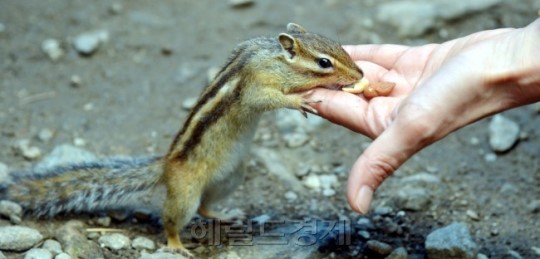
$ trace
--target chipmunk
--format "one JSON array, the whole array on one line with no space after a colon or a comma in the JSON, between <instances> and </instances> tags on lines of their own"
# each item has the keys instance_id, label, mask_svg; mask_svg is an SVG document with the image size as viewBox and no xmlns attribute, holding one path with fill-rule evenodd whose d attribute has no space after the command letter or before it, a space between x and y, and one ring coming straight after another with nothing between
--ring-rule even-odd
<instances>
[{"instance_id":1,"label":"chipmunk","mask_svg":"<svg viewBox=\"0 0 540 259\"><path fill-rule=\"evenodd\" d=\"M42 171L11 174L12 180L0 188L0 197L16 202L37 216L50 216L63 212L88 212L98 210L119 208L129 199L149 192L158 186L165 186L166 192L162 215L163 225L167 240L167 247L191 257L191 253L183 246L178 233L197 213L204 217L218 219L227 219L235 216L213 211L211 207L232 192L242 182L244 174L239 166L247 151L262 112L283 108L295 109L306 115L306 111L317 113L309 104L318 101L309 99L310 90L319 87L338 89L357 83L363 77L363 73L338 43L306 30L297 24L289 23L286 32L276 37L258 37L240 43L212 82L205 88L181 129L174 139L166 155L162 157L139 159L116 159L62 166Z\"/></svg>"}]
</instances>

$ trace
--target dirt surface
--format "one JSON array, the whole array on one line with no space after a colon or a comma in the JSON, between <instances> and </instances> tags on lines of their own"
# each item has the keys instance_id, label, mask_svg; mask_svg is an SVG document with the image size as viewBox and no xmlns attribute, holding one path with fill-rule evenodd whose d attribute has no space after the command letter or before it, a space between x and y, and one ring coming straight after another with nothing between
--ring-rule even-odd
<instances>
[{"instance_id":1,"label":"dirt surface","mask_svg":"<svg viewBox=\"0 0 540 259\"><path fill-rule=\"evenodd\" d=\"M443 41L486 29L525 26L537 18L538 1L513 1L450 20L438 22L419 37L399 37L392 26L374 20L377 6L388 1L261 1L245 8L234 8L226 1L117 1L53 1L27 0L5 2L0 9L0 22L5 26L0 35L0 128L0 161L13 169L27 168L40 159L28 160L10 148L20 139L28 139L45 154L60 144L75 143L101 156L116 155L162 155L188 113L182 106L185 100L197 96L207 81L207 70L223 63L232 48L243 39L258 35L277 35L291 21L346 44L381 43L420 44ZM373 207L380 208L364 217L352 212L344 198L348 169L370 140L338 126L325 123L309 134L308 144L295 148L287 147L276 124L274 114L265 115L253 150L267 149L279 154L284 165L302 182L306 177L296 173L308 167L310 174L336 174L339 182L334 195L326 195L308 188L294 192L298 197L291 202L283 196L290 189L276 175L268 173L260 158L254 154L248 158L248 179L223 207L239 207L250 217L268 215L277 220L303 220L307 218L351 222L350 246L321 246L315 254L319 257L377 257L365 251L366 239L383 241L394 248L405 247L412 258L421 258L425 255L424 240L431 231L454 222L465 222L482 253L492 258L511 258L509 251L518 253L525 258L540 257L532 248L540 246L540 223L538 212L529 210L531 201L540 199L540 116L532 106L508 111L504 115L520 124L522 137L514 148L503 154L497 154L494 162L488 141L488 118L465 128L419 153L386 182L377 193ZM430 205L419 211L401 210L394 200L403 183L402 178L426 171L442 180L435 188L429 188ZM110 37L92 55L79 55L70 42L80 33L105 29ZM109 227L126 229L129 237L140 235L149 237L159 245L166 241L157 225L114 221ZM21 224L32 226L49 235L69 219L79 219L91 226L96 225L94 216L76 216L36 221L26 216ZM219 256L224 251L235 251L241 257L254 257L260 247L252 246L238 250L225 244L204 250L202 256ZM42 42L48 38L58 39L65 54L53 62L41 49ZM359 236L355 225L360 218L368 218L373 224L369 238ZM107 257L134 257L137 251L108 251ZM37 136L44 129L52 130L51 140L40 141ZM7 256L21 257L18 253L4 252Z\"/></svg>"}]
</instances>

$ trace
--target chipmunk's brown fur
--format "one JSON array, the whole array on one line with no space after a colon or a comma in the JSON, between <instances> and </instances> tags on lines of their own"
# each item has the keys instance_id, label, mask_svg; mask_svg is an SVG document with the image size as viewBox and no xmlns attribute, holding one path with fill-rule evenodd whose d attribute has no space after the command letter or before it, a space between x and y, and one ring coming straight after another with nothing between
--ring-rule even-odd
<instances>
[{"instance_id":1,"label":"chipmunk's brown fur","mask_svg":"<svg viewBox=\"0 0 540 259\"><path fill-rule=\"evenodd\" d=\"M54 168L40 176L30 173L20 176L15 176L12 183L4 188L5 198L21 203L27 209L35 212L39 215L50 215L63 211L90 211L97 208L103 209L114 208L115 204L133 193L144 193L156 186L163 185L167 188L163 212L163 222L167 238L168 247L189 254L180 241L179 230L187 224L196 212L205 217L225 219L238 215L225 215L212 211L211 206L232 192L242 182L243 174L239 166L247 151L260 115L266 111L284 108L315 112L308 104L315 101L306 98L306 91L318 87L337 89L356 83L364 75L338 43L306 31L297 24L288 24L286 32L276 37L261 37L252 39L239 44L225 65L210 84L204 90L181 130L176 136L166 156L140 162L116 160L107 162Z\"/></svg>"}]
</instances>

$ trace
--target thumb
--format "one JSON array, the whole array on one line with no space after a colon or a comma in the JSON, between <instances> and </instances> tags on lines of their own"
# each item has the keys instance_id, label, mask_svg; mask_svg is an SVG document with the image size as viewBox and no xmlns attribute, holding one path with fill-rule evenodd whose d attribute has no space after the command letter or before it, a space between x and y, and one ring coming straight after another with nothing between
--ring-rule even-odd
<instances>
[{"instance_id":1,"label":"thumb","mask_svg":"<svg viewBox=\"0 0 540 259\"><path fill-rule=\"evenodd\" d=\"M353 210L363 214L367 213L370 207L374 192L383 182L387 178L394 173L395 170L418 151L432 142L430 133L433 133L433 126L422 122L427 120L405 120L396 119L379 137L375 139L354 164L352 168L348 181L347 194L348 201Z\"/></svg>"}]
</instances>

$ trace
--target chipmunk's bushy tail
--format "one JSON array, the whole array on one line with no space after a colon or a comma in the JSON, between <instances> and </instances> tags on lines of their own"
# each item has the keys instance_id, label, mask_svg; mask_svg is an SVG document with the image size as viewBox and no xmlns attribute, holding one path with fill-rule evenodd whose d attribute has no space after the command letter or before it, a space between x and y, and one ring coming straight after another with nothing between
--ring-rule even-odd
<instances>
[{"instance_id":1,"label":"chipmunk's bushy tail","mask_svg":"<svg viewBox=\"0 0 540 259\"><path fill-rule=\"evenodd\" d=\"M54 215L66 212L87 212L111 209L119 209L127 207L134 201L151 192L159 181L162 170L162 159L157 157L145 158L114 158L92 162L87 162L71 165L60 166L47 169L40 169L21 172L11 172L9 181L0 184L0 199L6 199L18 203L28 212L40 217Z\"/></svg>"}]
</instances>

